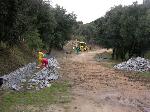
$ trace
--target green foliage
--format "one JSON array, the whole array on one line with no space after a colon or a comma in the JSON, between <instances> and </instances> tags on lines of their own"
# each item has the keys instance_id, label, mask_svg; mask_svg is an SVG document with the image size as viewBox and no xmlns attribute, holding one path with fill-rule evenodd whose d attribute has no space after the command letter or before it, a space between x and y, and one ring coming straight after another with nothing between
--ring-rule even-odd
<instances>
[{"instance_id":1,"label":"green foliage","mask_svg":"<svg viewBox=\"0 0 150 112\"><path fill-rule=\"evenodd\" d=\"M150 76L150 72L145 72L137 74L143 76L146 78L149 78Z\"/></svg>"},{"instance_id":2,"label":"green foliage","mask_svg":"<svg viewBox=\"0 0 150 112\"><path fill-rule=\"evenodd\" d=\"M82 36L78 35L80 36L75 36L74 38L80 41L82 41L86 42L86 37L81 35Z\"/></svg>"},{"instance_id":3,"label":"green foliage","mask_svg":"<svg viewBox=\"0 0 150 112\"><path fill-rule=\"evenodd\" d=\"M85 38L84 41L89 42L93 40L96 36L97 32L97 30L94 24L92 23L84 24L84 25L79 23L79 26L75 28L77 28L75 31L74 36L75 34L77 38L77 36L81 37L84 37Z\"/></svg>"},{"instance_id":4,"label":"green foliage","mask_svg":"<svg viewBox=\"0 0 150 112\"><path fill-rule=\"evenodd\" d=\"M145 53L145 57L148 59L150 59L150 51L148 51Z\"/></svg>"},{"instance_id":5,"label":"green foliage","mask_svg":"<svg viewBox=\"0 0 150 112\"><path fill-rule=\"evenodd\" d=\"M83 36L85 37L87 42L91 41L102 46L106 48L111 48L113 49L112 58L121 59L123 60L127 58L131 58L133 56L144 56L145 52L149 50L150 48L150 3L148 0L144 0L144 4L140 4L140 5L135 2L131 5L127 6L123 6L121 5L113 7L112 9L105 14L105 16L98 19L92 22L87 24L83 24L77 23L77 25L75 25L76 30L74 34L74 35Z\"/></svg>"},{"instance_id":6,"label":"green foliage","mask_svg":"<svg viewBox=\"0 0 150 112\"><path fill-rule=\"evenodd\" d=\"M62 49L65 43L65 41L69 40L71 39L71 35L73 32L72 28L73 26L76 22L76 15L72 14L74 13L66 14L66 10L60 7L61 6L56 6L55 11L54 9L55 14L54 16L57 22L57 25L55 29L54 30L54 36L53 43L54 47L61 49Z\"/></svg>"},{"instance_id":7,"label":"green foliage","mask_svg":"<svg viewBox=\"0 0 150 112\"><path fill-rule=\"evenodd\" d=\"M125 59L127 54L128 54L128 58L132 57L133 56L144 56L145 52L150 48L150 15L150 11L149 13L150 7L143 5L144 4L138 5L136 1L133 5L125 6L124 7L120 5L113 8L109 11L107 12L105 16L94 21L94 23L97 29L97 36L95 39L95 40L98 44L102 45L107 48L112 48L113 50L112 57L117 59L120 58L123 60Z\"/></svg>"},{"instance_id":8,"label":"green foliage","mask_svg":"<svg viewBox=\"0 0 150 112\"><path fill-rule=\"evenodd\" d=\"M75 22L76 24L76 17L73 13L66 14L66 10L58 6L55 8L50 5L52 4L48 4L42 0L1 0L0 5L0 16L0 41L2 41L10 45L17 45L23 41L25 40L29 45L30 47L34 48L43 46L42 44L43 42L44 46L49 48L50 49L53 47L62 48L66 40L69 40L72 33L72 27Z\"/></svg>"},{"instance_id":9,"label":"green foliage","mask_svg":"<svg viewBox=\"0 0 150 112\"><path fill-rule=\"evenodd\" d=\"M40 37L40 33L39 35L38 30L34 30L36 31L32 31L27 34L26 33L27 38L27 42L28 46L32 49L36 48L39 49L43 47L43 43Z\"/></svg>"}]
</instances>

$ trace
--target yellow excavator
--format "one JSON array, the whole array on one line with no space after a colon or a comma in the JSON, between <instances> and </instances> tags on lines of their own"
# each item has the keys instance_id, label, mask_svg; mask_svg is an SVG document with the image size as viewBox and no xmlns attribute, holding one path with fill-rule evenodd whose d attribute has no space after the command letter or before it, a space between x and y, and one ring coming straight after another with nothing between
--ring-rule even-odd
<instances>
[{"instance_id":1,"label":"yellow excavator","mask_svg":"<svg viewBox=\"0 0 150 112\"><path fill-rule=\"evenodd\" d=\"M79 41L76 39L76 41L73 43L73 49L76 49L77 51L81 51L81 52L87 51L88 50L88 47L87 44L84 42L83 41ZM77 49L76 48L77 48Z\"/></svg>"},{"instance_id":2,"label":"yellow excavator","mask_svg":"<svg viewBox=\"0 0 150 112\"><path fill-rule=\"evenodd\" d=\"M80 51L84 52L82 51L87 51L88 50L88 46L87 45L85 42L80 42L79 41L78 46L80 50Z\"/></svg>"}]
</instances>

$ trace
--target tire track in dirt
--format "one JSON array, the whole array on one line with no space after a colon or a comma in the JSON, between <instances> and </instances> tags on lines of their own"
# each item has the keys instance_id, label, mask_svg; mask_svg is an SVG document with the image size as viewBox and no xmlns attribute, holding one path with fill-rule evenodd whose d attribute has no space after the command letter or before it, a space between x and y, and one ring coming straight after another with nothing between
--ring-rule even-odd
<instances>
[{"instance_id":1,"label":"tire track in dirt","mask_svg":"<svg viewBox=\"0 0 150 112\"><path fill-rule=\"evenodd\" d=\"M70 81L71 87L72 87L71 91L73 99L71 103L68 106L67 112L71 112L150 112L150 90L148 89L139 82L136 82L128 81L128 77L124 77L126 76L121 72L117 71L113 69L107 68L101 65L100 62L96 62L93 57L98 53L101 53L108 50L105 49L100 49L102 50L90 51L92 52L87 52L68 58L66 58L60 61L61 67L60 73L64 75L62 77Z\"/></svg>"}]
</instances>

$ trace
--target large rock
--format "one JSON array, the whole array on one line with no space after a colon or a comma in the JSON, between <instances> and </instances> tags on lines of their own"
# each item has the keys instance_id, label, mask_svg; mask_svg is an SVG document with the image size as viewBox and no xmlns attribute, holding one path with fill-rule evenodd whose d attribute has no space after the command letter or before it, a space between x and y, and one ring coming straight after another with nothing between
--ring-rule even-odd
<instances>
[{"instance_id":1,"label":"large rock","mask_svg":"<svg viewBox=\"0 0 150 112\"><path fill-rule=\"evenodd\" d=\"M114 68L122 70L132 71L145 72L150 72L150 60L144 58L138 57L136 58L132 58L125 62L123 62L114 66Z\"/></svg>"}]
</instances>

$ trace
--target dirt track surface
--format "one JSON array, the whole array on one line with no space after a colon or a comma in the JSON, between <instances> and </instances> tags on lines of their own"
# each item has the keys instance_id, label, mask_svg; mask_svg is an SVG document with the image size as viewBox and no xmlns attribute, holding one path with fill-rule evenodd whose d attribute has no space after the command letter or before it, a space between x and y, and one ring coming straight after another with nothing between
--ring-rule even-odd
<instances>
[{"instance_id":1,"label":"dirt track surface","mask_svg":"<svg viewBox=\"0 0 150 112\"><path fill-rule=\"evenodd\" d=\"M84 53L70 57L66 57L62 60L60 62L61 67L60 71L62 75L62 78L69 81L71 85L71 93L72 99L71 103L69 103L63 110L63 106L61 110L63 112L150 112L150 90L143 85L142 83L138 82L136 82L128 81L128 77L125 76L122 72L102 66L100 63L95 61L94 57L96 53L101 53L108 50L102 49L98 50Z\"/></svg>"}]
</instances>

